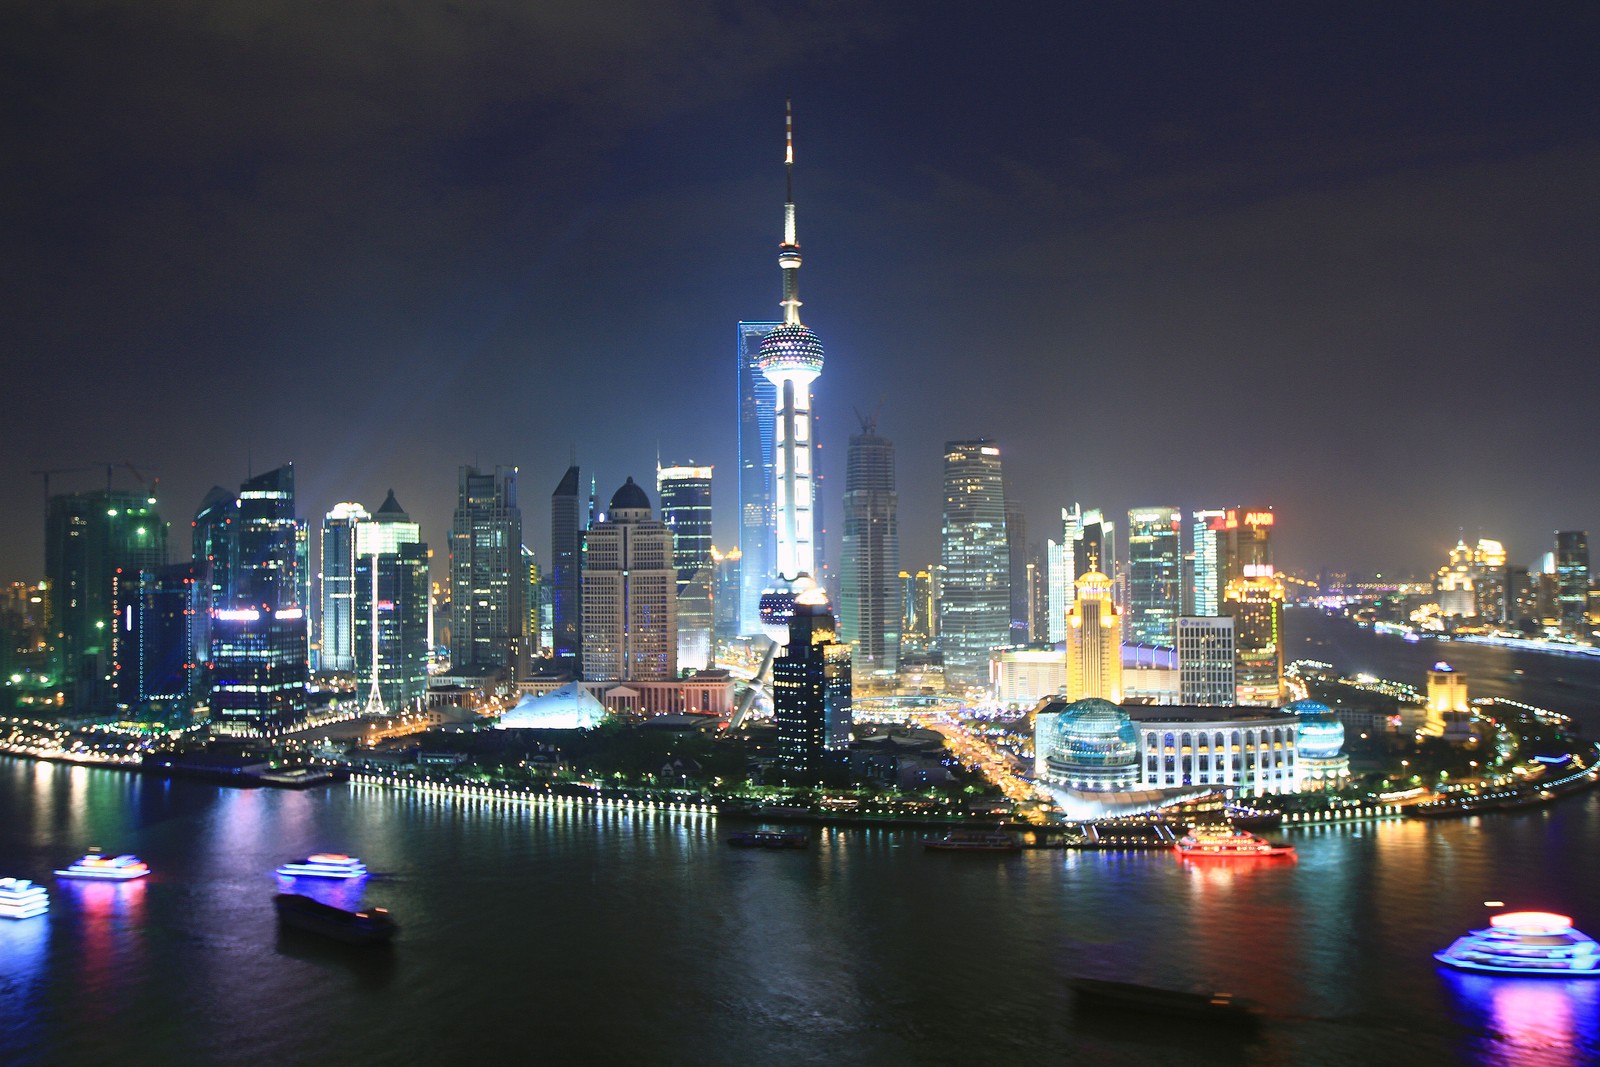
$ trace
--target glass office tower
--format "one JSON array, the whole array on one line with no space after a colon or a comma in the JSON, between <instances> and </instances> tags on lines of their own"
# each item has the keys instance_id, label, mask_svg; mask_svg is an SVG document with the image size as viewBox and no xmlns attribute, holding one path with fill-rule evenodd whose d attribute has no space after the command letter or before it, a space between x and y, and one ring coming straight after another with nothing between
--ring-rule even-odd
<instances>
[{"instance_id":1,"label":"glass office tower","mask_svg":"<svg viewBox=\"0 0 1600 1067\"><path fill-rule=\"evenodd\" d=\"M1127 565L1128 588L1127 639L1132 643L1168 649L1176 648L1176 621L1181 609L1181 513L1176 507L1152 507L1129 510Z\"/></svg>"},{"instance_id":2,"label":"glass office tower","mask_svg":"<svg viewBox=\"0 0 1600 1067\"><path fill-rule=\"evenodd\" d=\"M991 438L950 442L945 445L939 610L940 643L947 678L953 685L976 686L987 682L990 650L1010 643L1009 551L1006 530L1001 450Z\"/></svg>"}]
</instances>

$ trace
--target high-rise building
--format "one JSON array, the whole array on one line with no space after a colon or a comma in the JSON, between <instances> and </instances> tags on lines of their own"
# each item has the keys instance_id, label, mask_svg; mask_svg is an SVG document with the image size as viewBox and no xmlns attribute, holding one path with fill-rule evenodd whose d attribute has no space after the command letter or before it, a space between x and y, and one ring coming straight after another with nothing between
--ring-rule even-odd
<instances>
[{"instance_id":1,"label":"high-rise building","mask_svg":"<svg viewBox=\"0 0 1600 1067\"><path fill-rule=\"evenodd\" d=\"M1025 644L1033 640L1029 604L1028 550L1025 518L1020 504L1012 499L1008 493L1005 504L1005 518L1008 552L1008 581L1010 621L1010 643L1014 645Z\"/></svg>"},{"instance_id":2,"label":"high-rise building","mask_svg":"<svg viewBox=\"0 0 1600 1067\"><path fill-rule=\"evenodd\" d=\"M368 698L368 708L376 711L379 704L390 714L415 703L427 693L427 618L429 593L428 546L420 540L420 527L409 518L391 490L377 511L355 527L355 545L353 626L358 692ZM378 700L371 700L375 680Z\"/></svg>"},{"instance_id":3,"label":"high-rise building","mask_svg":"<svg viewBox=\"0 0 1600 1067\"><path fill-rule=\"evenodd\" d=\"M1131 643L1161 648L1176 648L1176 621L1181 608L1181 513L1175 506L1130 509L1128 521L1127 548L1128 599L1127 604L1128 637Z\"/></svg>"},{"instance_id":4,"label":"high-rise building","mask_svg":"<svg viewBox=\"0 0 1600 1067\"><path fill-rule=\"evenodd\" d=\"M739 635L740 629L742 553L736 547L724 555L713 546L711 552L715 577L713 603L714 625L714 637L716 641L727 641Z\"/></svg>"},{"instance_id":5,"label":"high-rise building","mask_svg":"<svg viewBox=\"0 0 1600 1067\"><path fill-rule=\"evenodd\" d=\"M1122 604L1121 570L1117 551L1115 522L1106 518L1100 509L1090 509L1079 512L1073 543L1073 589L1076 590L1076 577L1095 570L1111 579L1113 596L1117 603Z\"/></svg>"},{"instance_id":6,"label":"high-rise building","mask_svg":"<svg viewBox=\"0 0 1600 1067\"><path fill-rule=\"evenodd\" d=\"M1062 537L1060 541L1051 540L1047 542L1049 599L1049 620L1048 641L1063 642L1066 636L1066 617L1075 596L1076 566L1076 546L1082 522L1081 508L1076 504L1061 509Z\"/></svg>"},{"instance_id":7,"label":"high-rise building","mask_svg":"<svg viewBox=\"0 0 1600 1067\"><path fill-rule=\"evenodd\" d=\"M1222 583L1219 578L1219 534L1224 528L1226 513L1221 510L1196 510L1191 512L1191 549L1187 558L1188 564L1187 586L1185 595L1186 611L1197 617L1214 617L1220 613Z\"/></svg>"},{"instance_id":8,"label":"high-rise building","mask_svg":"<svg viewBox=\"0 0 1600 1067\"><path fill-rule=\"evenodd\" d=\"M740 558L739 633L752 635L763 632L759 614L760 596L772 583L776 550L776 530L773 500L776 388L759 370L758 360L761 341L781 322L741 322L737 324L737 361L739 409L738 449L739 453Z\"/></svg>"},{"instance_id":9,"label":"high-rise building","mask_svg":"<svg viewBox=\"0 0 1600 1067\"><path fill-rule=\"evenodd\" d=\"M582 645L582 543L584 527L579 468L575 465L568 468L551 496L551 523L552 535L550 584L552 599L553 653L557 661L577 673L581 671Z\"/></svg>"},{"instance_id":10,"label":"high-rise building","mask_svg":"<svg viewBox=\"0 0 1600 1067\"><path fill-rule=\"evenodd\" d=\"M451 536L452 622L452 667L458 670L466 668L506 670L517 678L526 672L525 609L526 575L521 562L522 518L517 499L517 468L497 466L491 474L470 466L460 467L457 504L453 516Z\"/></svg>"},{"instance_id":11,"label":"high-rise building","mask_svg":"<svg viewBox=\"0 0 1600 1067\"><path fill-rule=\"evenodd\" d=\"M947 442L944 459L939 626L946 678L958 685L977 686L987 683L990 650L1010 643L1010 563L1006 527L1001 451L992 439Z\"/></svg>"},{"instance_id":12,"label":"high-rise building","mask_svg":"<svg viewBox=\"0 0 1600 1067\"><path fill-rule=\"evenodd\" d=\"M678 666L683 670L699 670L712 666L713 588L715 579L712 552L712 466L657 466L657 489L661 507L661 518L672 534L673 558L677 573Z\"/></svg>"},{"instance_id":13,"label":"high-rise building","mask_svg":"<svg viewBox=\"0 0 1600 1067\"><path fill-rule=\"evenodd\" d=\"M1575 633L1587 632L1587 602L1590 585L1589 554L1586 531L1558 531L1556 535L1555 561L1556 611L1560 626L1567 631Z\"/></svg>"},{"instance_id":14,"label":"high-rise building","mask_svg":"<svg viewBox=\"0 0 1600 1067\"><path fill-rule=\"evenodd\" d=\"M119 582L119 599L123 600L117 618L118 634L116 672L118 704L127 705L131 712L170 724L188 711L197 696L203 656L198 642L204 631L198 621L203 599L198 567L188 562L140 570L135 581L125 583L131 596L121 597L123 583Z\"/></svg>"},{"instance_id":15,"label":"high-rise building","mask_svg":"<svg viewBox=\"0 0 1600 1067\"><path fill-rule=\"evenodd\" d=\"M767 333L760 342L757 365L776 393L773 481L773 506L776 525L776 556L773 563L774 577L790 583L802 575L817 576L814 474L814 435L812 431L810 385L820 375L825 355L817 334L801 323L798 277L801 260L792 183L793 169L792 112L786 119L786 193L783 240L780 247L783 323Z\"/></svg>"},{"instance_id":16,"label":"high-rise building","mask_svg":"<svg viewBox=\"0 0 1600 1067\"><path fill-rule=\"evenodd\" d=\"M220 528L224 542L221 553L212 552L213 582L220 592L211 610L210 650L211 658L210 710L213 729L223 732L248 733L291 725L303 719L307 710L308 648L303 526L296 515L293 465L286 465L244 481L229 517L222 515L213 502L202 506L208 538Z\"/></svg>"},{"instance_id":17,"label":"high-rise building","mask_svg":"<svg viewBox=\"0 0 1600 1067\"><path fill-rule=\"evenodd\" d=\"M654 518L647 494L630 477L612 498L604 518L590 526L584 543L583 598L584 611L583 644L584 679L592 681L671 681L677 677L677 573L674 567L671 530Z\"/></svg>"},{"instance_id":18,"label":"high-rise building","mask_svg":"<svg viewBox=\"0 0 1600 1067\"><path fill-rule=\"evenodd\" d=\"M1030 640L1036 643L1047 642L1050 627L1048 597L1048 570L1038 543L1030 547L1025 570L1025 580L1027 584L1027 612Z\"/></svg>"},{"instance_id":19,"label":"high-rise building","mask_svg":"<svg viewBox=\"0 0 1600 1067\"><path fill-rule=\"evenodd\" d=\"M1220 613L1233 617L1236 652L1236 692L1239 705L1276 705L1282 703L1283 640L1281 620L1285 591L1274 570L1271 537L1276 515L1270 508L1227 508L1218 535L1218 571L1222 600Z\"/></svg>"},{"instance_id":20,"label":"high-rise building","mask_svg":"<svg viewBox=\"0 0 1600 1067\"><path fill-rule=\"evenodd\" d=\"M853 725L851 648L837 639L835 622L822 589L813 587L798 594L789 622L790 634L784 654L773 662L773 706L778 735L778 765L781 773L790 780L815 781L846 754Z\"/></svg>"},{"instance_id":21,"label":"high-rise building","mask_svg":"<svg viewBox=\"0 0 1600 1067\"><path fill-rule=\"evenodd\" d=\"M355 526L371 517L360 503L346 502L338 504L325 515L321 532L321 611L319 668L326 672L351 673L357 668L353 639L354 579L356 553Z\"/></svg>"},{"instance_id":22,"label":"high-rise building","mask_svg":"<svg viewBox=\"0 0 1600 1067\"><path fill-rule=\"evenodd\" d=\"M81 714L109 710L114 699L113 670L118 575L131 590L141 569L161 567L167 562L167 527L156 511L156 498L145 491L133 492L109 489L50 496L46 519L46 575L55 659L53 674L61 680L67 708Z\"/></svg>"},{"instance_id":23,"label":"high-rise building","mask_svg":"<svg viewBox=\"0 0 1600 1067\"><path fill-rule=\"evenodd\" d=\"M1118 703L1122 700L1122 617L1115 604L1109 577L1097 571L1089 571L1077 577L1075 601L1067 621L1067 693L1069 701L1095 697Z\"/></svg>"},{"instance_id":24,"label":"high-rise building","mask_svg":"<svg viewBox=\"0 0 1600 1067\"><path fill-rule=\"evenodd\" d=\"M1232 706L1236 703L1235 644L1232 616L1182 616L1177 621L1177 647L1179 671L1179 704L1186 706Z\"/></svg>"},{"instance_id":25,"label":"high-rise building","mask_svg":"<svg viewBox=\"0 0 1600 1067\"><path fill-rule=\"evenodd\" d=\"M895 456L893 442L876 434L875 418L862 423L862 433L850 436L848 450L838 619L842 641L851 647L854 668L862 677L893 674L898 665L902 626L902 607L898 589L899 557Z\"/></svg>"}]
</instances>

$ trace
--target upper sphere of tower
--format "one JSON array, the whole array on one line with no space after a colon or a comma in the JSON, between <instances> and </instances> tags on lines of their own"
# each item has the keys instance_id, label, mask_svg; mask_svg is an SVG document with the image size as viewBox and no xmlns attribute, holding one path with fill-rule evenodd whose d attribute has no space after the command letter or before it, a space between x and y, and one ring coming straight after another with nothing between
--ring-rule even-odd
<instances>
[{"instance_id":1,"label":"upper sphere of tower","mask_svg":"<svg viewBox=\"0 0 1600 1067\"><path fill-rule=\"evenodd\" d=\"M807 371L813 376L819 375L823 367L824 353L822 343L815 333L806 326L796 323L780 325L768 333L760 343L757 364L762 373L768 377L787 371Z\"/></svg>"}]
</instances>

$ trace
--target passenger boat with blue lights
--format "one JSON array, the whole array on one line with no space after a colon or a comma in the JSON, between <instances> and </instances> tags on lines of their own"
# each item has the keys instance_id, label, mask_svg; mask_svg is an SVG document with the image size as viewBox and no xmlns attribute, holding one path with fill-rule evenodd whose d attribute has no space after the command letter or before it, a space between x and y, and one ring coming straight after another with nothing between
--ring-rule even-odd
<instances>
[{"instance_id":1,"label":"passenger boat with blue lights","mask_svg":"<svg viewBox=\"0 0 1600 1067\"><path fill-rule=\"evenodd\" d=\"M1176 851L1185 858L1240 858L1285 856L1294 853L1293 845L1272 843L1250 833L1225 827L1209 828L1195 826L1175 844Z\"/></svg>"},{"instance_id":2,"label":"passenger boat with blue lights","mask_svg":"<svg viewBox=\"0 0 1600 1067\"><path fill-rule=\"evenodd\" d=\"M1593 938L1574 929L1570 917L1549 912L1511 912L1491 916L1489 927L1472 931L1433 956L1441 963L1458 970L1491 974L1567 978L1600 978L1600 947Z\"/></svg>"},{"instance_id":3,"label":"passenger boat with blue lights","mask_svg":"<svg viewBox=\"0 0 1600 1067\"><path fill-rule=\"evenodd\" d=\"M364 877L369 873L362 860L343 854L323 853L284 863L275 872L280 876L292 878L320 878L345 880Z\"/></svg>"},{"instance_id":4,"label":"passenger boat with blue lights","mask_svg":"<svg viewBox=\"0 0 1600 1067\"><path fill-rule=\"evenodd\" d=\"M936 851L1005 853L1019 852L1022 846L1012 835L1001 832L971 831L954 831L938 837L921 839L925 849Z\"/></svg>"},{"instance_id":5,"label":"passenger boat with blue lights","mask_svg":"<svg viewBox=\"0 0 1600 1067\"><path fill-rule=\"evenodd\" d=\"M757 830L733 834L726 840L731 847L783 850L790 849L806 849L809 844L809 835L799 831L785 831Z\"/></svg>"},{"instance_id":6,"label":"passenger boat with blue lights","mask_svg":"<svg viewBox=\"0 0 1600 1067\"><path fill-rule=\"evenodd\" d=\"M3 878L0 882L0 918L18 920L30 918L44 914L49 908L47 888L25 879Z\"/></svg>"},{"instance_id":7,"label":"passenger boat with blue lights","mask_svg":"<svg viewBox=\"0 0 1600 1067\"><path fill-rule=\"evenodd\" d=\"M364 945L382 944L391 940L399 928L387 911L381 908L358 911L349 911L297 894L275 894L274 904L280 923L284 926L351 944Z\"/></svg>"},{"instance_id":8,"label":"passenger boat with blue lights","mask_svg":"<svg viewBox=\"0 0 1600 1067\"><path fill-rule=\"evenodd\" d=\"M65 868L53 871L57 877L71 879L117 881L130 881L150 875L150 869L146 863L131 855L105 856L97 850L92 850Z\"/></svg>"}]
</instances>

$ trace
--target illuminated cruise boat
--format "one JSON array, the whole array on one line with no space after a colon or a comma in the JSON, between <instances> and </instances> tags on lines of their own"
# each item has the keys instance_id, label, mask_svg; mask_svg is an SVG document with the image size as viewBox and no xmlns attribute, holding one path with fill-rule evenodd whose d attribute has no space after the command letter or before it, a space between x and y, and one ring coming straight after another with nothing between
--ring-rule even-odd
<instances>
[{"instance_id":1,"label":"illuminated cruise boat","mask_svg":"<svg viewBox=\"0 0 1600 1067\"><path fill-rule=\"evenodd\" d=\"M1225 827L1202 827L1196 826L1176 843L1175 848L1181 856L1193 858L1222 858L1280 856L1292 854L1294 850L1292 845L1271 843L1250 833Z\"/></svg>"},{"instance_id":2,"label":"illuminated cruise boat","mask_svg":"<svg viewBox=\"0 0 1600 1067\"><path fill-rule=\"evenodd\" d=\"M1459 970L1507 975L1560 977L1600 977L1600 947L1593 938L1574 929L1568 916L1544 912L1511 912L1491 916L1489 928L1472 931L1433 956L1441 963Z\"/></svg>"},{"instance_id":3,"label":"illuminated cruise boat","mask_svg":"<svg viewBox=\"0 0 1600 1067\"><path fill-rule=\"evenodd\" d=\"M94 849L65 868L55 870L55 874L61 878L115 881L129 881L147 876L150 872L148 865L132 855L105 856Z\"/></svg>"},{"instance_id":4,"label":"illuminated cruise boat","mask_svg":"<svg viewBox=\"0 0 1600 1067\"><path fill-rule=\"evenodd\" d=\"M310 856L306 858L285 863L278 868L276 873L281 876L335 879L349 879L365 877L368 873L366 866L359 859L343 854L322 853Z\"/></svg>"},{"instance_id":5,"label":"illuminated cruise boat","mask_svg":"<svg viewBox=\"0 0 1600 1067\"><path fill-rule=\"evenodd\" d=\"M24 879L4 878L0 880L0 918L21 920L43 914L48 911L48 894L46 888Z\"/></svg>"}]
</instances>

